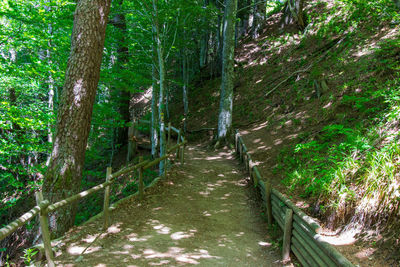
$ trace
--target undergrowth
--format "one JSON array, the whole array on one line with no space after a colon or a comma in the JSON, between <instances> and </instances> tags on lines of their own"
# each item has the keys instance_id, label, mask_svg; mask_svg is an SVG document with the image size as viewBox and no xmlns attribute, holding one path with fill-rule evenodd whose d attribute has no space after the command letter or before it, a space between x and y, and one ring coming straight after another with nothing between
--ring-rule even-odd
<instances>
[{"instance_id":1,"label":"undergrowth","mask_svg":"<svg viewBox=\"0 0 400 267\"><path fill-rule=\"evenodd\" d=\"M363 218L374 217L376 212L388 220L399 215L400 191L399 187L400 181L400 136L399 132L400 122L400 35L380 39L373 48L369 48L366 56L357 60L350 59L350 50L359 46L362 39L372 38L364 34L384 25L398 28L400 16L392 1L386 0L371 1L355 0L335 1L328 12L323 14L313 13L314 21L306 31L320 38L332 38L336 35L347 35L346 42L342 44L342 49L329 57L329 63L333 68L339 66L338 61L357 71L348 74L348 80L337 89L336 96L343 96L334 100L336 107L333 111L336 116L316 133L310 133L298 143L284 149L280 153L278 169L286 174L283 183L293 190L303 189L302 196L319 198L321 211L334 210L339 214L341 209L352 209L355 213L364 214ZM323 72L323 66L316 66L312 71ZM316 6L325 4L319 1Z\"/></svg>"}]
</instances>

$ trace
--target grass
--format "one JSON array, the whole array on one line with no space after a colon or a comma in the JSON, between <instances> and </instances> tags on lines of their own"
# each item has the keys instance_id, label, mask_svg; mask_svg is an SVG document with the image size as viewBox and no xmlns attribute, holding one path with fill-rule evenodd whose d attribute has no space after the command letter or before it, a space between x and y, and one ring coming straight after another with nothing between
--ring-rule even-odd
<instances>
[{"instance_id":1,"label":"grass","mask_svg":"<svg viewBox=\"0 0 400 267\"><path fill-rule=\"evenodd\" d=\"M349 34L353 38L348 38L334 54L331 53L324 63L312 69L308 80L313 80L328 74L332 75L332 70L342 68L343 72L333 73L333 77L344 82L336 87L334 94L329 96L335 107L330 110L322 110L322 114L326 119L325 126L316 134L303 135L299 142L288 147L281 151L275 172L284 172L286 177L283 182L287 187L293 190L300 188L303 196L318 198L322 210L328 211L351 208L352 212L365 214L370 218L378 214L385 214L386 219L398 216L400 196L399 184L400 148L399 142L400 88L400 34L382 39L362 50L362 56L354 57L354 48L360 48L359 44L366 45L374 38L370 33L385 24L389 27L398 27L391 22L398 20L399 15L390 1L375 1L348 0L344 1L335 1L329 12L317 16L315 26L309 29L318 37L332 38L336 34ZM333 16L336 12L343 12L344 16ZM335 101L333 95L340 96Z\"/></svg>"}]
</instances>

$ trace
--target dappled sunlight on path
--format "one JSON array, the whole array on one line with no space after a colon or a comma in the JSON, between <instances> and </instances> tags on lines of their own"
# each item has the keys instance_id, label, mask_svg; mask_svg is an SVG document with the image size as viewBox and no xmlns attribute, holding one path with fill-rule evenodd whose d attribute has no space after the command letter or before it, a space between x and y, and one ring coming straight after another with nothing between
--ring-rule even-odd
<instances>
[{"instance_id":1,"label":"dappled sunlight on path","mask_svg":"<svg viewBox=\"0 0 400 267\"><path fill-rule=\"evenodd\" d=\"M266 230L266 225L261 218L247 187L246 177L229 151L207 151L199 146L189 146L185 157L187 161L185 165L174 167L167 178L146 193L146 199L141 203L135 199L130 201L112 213L112 224L105 233L101 231L101 220L78 228L70 232L61 247L57 260L57 266L184 266L188 265L209 266L279 266L279 252L271 248L271 241Z\"/></svg>"}]
</instances>

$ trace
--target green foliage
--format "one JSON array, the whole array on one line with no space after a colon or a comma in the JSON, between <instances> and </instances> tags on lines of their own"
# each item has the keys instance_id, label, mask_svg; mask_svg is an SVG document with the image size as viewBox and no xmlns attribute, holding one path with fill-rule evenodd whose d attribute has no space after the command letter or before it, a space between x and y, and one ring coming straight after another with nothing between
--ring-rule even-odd
<instances>
[{"instance_id":1,"label":"green foliage","mask_svg":"<svg viewBox=\"0 0 400 267\"><path fill-rule=\"evenodd\" d=\"M341 174L338 170L354 160L354 156L365 151L371 147L365 139L362 132L348 128L342 125L327 125L322 131L318 141L314 140L304 143L296 144L291 152L283 152L280 158L282 163L281 168L290 166L290 170L287 177L283 182L293 189L299 186L304 187L304 196L326 194L331 193L331 184L335 181L345 182ZM344 158L344 162L341 162Z\"/></svg>"},{"instance_id":2,"label":"green foliage","mask_svg":"<svg viewBox=\"0 0 400 267\"><path fill-rule=\"evenodd\" d=\"M266 7L267 17L269 17L282 11L282 9L284 5L284 1L281 1L277 0L275 1L269 1L266 3Z\"/></svg>"},{"instance_id":3,"label":"green foliage","mask_svg":"<svg viewBox=\"0 0 400 267\"><path fill-rule=\"evenodd\" d=\"M49 154L50 145L47 137L50 131L54 131L53 126L55 122L55 112L48 107L49 84L55 89L54 104L56 108L58 104L58 92L62 85L66 63L69 52L69 33L71 29L72 15L74 4L66 1L49 1L37 0L35 1L1 1L0 6L0 73L0 145L0 197L4 204L0 208L0 223L10 207L20 204L22 199L34 189L41 184L40 177L46 168L44 164Z\"/></svg>"},{"instance_id":4,"label":"green foliage","mask_svg":"<svg viewBox=\"0 0 400 267\"><path fill-rule=\"evenodd\" d=\"M28 266L30 266L31 265L33 261L33 258L38 252L39 251L33 248L28 248L24 250L24 255L20 258L23 259L25 264Z\"/></svg>"},{"instance_id":5,"label":"green foliage","mask_svg":"<svg viewBox=\"0 0 400 267\"><path fill-rule=\"evenodd\" d=\"M400 110L400 75L398 71L400 65L399 56L400 47L398 35L380 42L373 52L373 56L369 59L373 66L360 66L363 72L387 74L379 79L374 75L368 75L368 79L361 81L348 81L343 86L343 96L339 103L344 107L351 108L358 115L357 119L346 113L338 114L336 123L328 124L317 133L307 133L301 137L304 141L283 150L279 157L279 165L276 170L280 170L286 172L286 178L283 182L292 190L303 188L303 197L314 196L321 198L324 208L338 208L338 201L354 201L357 196L355 192L363 192L362 198L378 198L379 205L374 206L381 211L391 212L395 210L398 200L399 189L395 187L399 182L395 175L399 170L400 149L398 143L399 136L398 129Z\"/></svg>"}]
</instances>

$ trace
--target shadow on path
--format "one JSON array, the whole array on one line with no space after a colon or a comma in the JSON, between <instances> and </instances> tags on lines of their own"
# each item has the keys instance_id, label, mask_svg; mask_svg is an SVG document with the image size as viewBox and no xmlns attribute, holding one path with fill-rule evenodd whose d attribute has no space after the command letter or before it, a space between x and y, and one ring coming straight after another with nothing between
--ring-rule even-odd
<instances>
[{"instance_id":1,"label":"shadow on path","mask_svg":"<svg viewBox=\"0 0 400 267\"><path fill-rule=\"evenodd\" d=\"M271 248L266 225L261 218L252 198L247 183L246 177L229 151L222 150L214 152L207 151L199 146L188 146L186 156L186 165L172 168L167 178L150 190L141 204L136 200L131 201L112 213L112 224L105 233L101 231L101 220L75 229L68 234L56 259L58 266L184 266L188 265L211 266L281 266L279 259L279 252Z\"/></svg>"}]
</instances>

